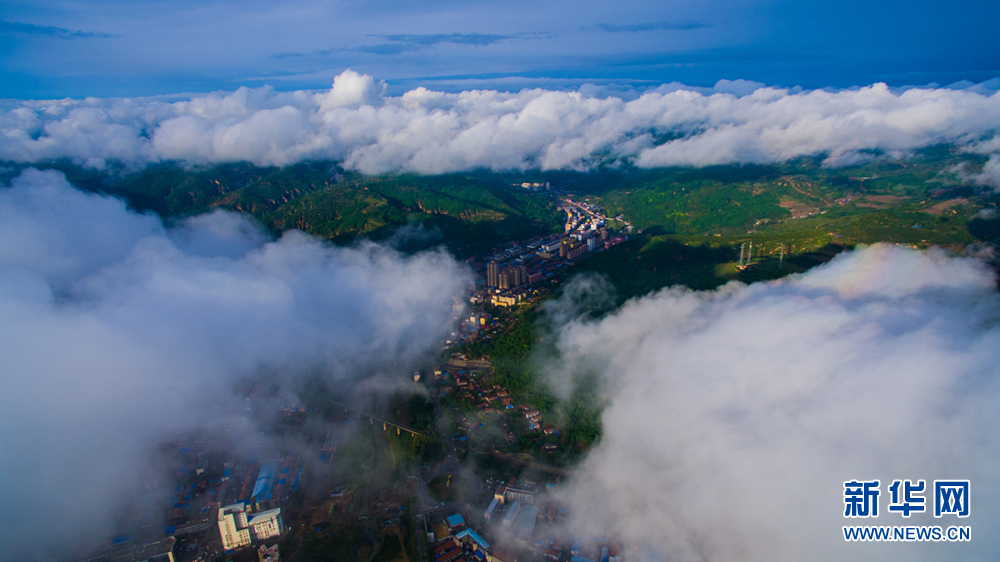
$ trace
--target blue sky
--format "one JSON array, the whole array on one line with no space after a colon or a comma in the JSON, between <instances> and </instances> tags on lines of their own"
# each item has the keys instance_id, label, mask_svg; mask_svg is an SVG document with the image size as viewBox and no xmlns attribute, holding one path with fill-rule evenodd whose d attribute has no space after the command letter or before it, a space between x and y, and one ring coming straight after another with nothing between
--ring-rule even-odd
<instances>
[{"instance_id":1,"label":"blue sky","mask_svg":"<svg viewBox=\"0 0 1000 562\"><path fill-rule=\"evenodd\" d=\"M639 86L677 81L693 85L711 85L721 79L747 79L780 86L845 87L883 81L895 85L981 81L1000 75L1000 37L994 30L1000 18L1000 2L964 0L950 2L830 0L734 0L595 2L565 1L382 1L378 2L125 0L6 0L0 8L0 97L25 99L94 96L138 96L224 90L268 84L279 90L326 87L347 67L386 80L392 94L420 86L453 91L471 88L574 87L584 83L620 83Z\"/></svg>"}]
</instances>

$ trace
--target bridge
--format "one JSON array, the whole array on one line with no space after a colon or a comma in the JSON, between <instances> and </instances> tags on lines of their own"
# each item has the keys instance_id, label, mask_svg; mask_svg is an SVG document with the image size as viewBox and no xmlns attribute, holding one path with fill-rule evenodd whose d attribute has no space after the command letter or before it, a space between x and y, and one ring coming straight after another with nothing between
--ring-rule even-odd
<instances>
[{"instance_id":1,"label":"bridge","mask_svg":"<svg viewBox=\"0 0 1000 562\"><path fill-rule=\"evenodd\" d=\"M430 436L424 433L411 428L359 410L332 400L330 401L337 406L344 408L346 412L353 412L359 417L366 417L370 419L370 423L374 423L374 421L381 422L387 432L389 426L395 427L398 435L402 431L406 431L414 435L423 436L421 437L429 438Z\"/></svg>"},{"instance_id":2,"label":"bridge","mask_svg":"<svg viewBox=\"0 0 1000 562\"><path fill-rule=\"evenodd\" d=\"M564 475L571 474L566 469L550 466L533 460L528 456L520 456L496 452L479 451L458 445L445 438L440 438L441 442L447 447L457 451L464 451L483 456L490 456L500 460L528 467L555 474ZM406 431L416 436L420 436L429 439L435 439L432 436L414 429L356 409L335 401L331 400L334 405L344 408L346 412L353 412L359 417L368 417L372 424L376 421L383 423L383 428L387 431L390 426L396 428L399 435L401 431Z\"/></svg>"}]
</instances>

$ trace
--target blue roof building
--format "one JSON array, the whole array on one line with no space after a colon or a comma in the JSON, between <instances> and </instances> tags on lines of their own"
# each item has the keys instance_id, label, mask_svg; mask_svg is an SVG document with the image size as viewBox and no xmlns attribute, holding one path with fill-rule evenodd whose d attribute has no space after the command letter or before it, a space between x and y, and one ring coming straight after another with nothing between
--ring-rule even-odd
<instances>
[{"instance_id":1,"label":"blue roof building","mask_svg":"<svg viewBox=\"0 0 1000 562\"><path fill-rule=\"evenodd\" d=\"M513 523L517 516L520 510L520 502L514 501L510 506L507 513L502 521L502 526L509 526Z\"/></svg>"},{"instance_id":2,"label":"blue roof building","mask_svg":"<svg viewBox=\"0 0 1000 562\"><path fill-rule=\"evenodd\" d=\"M465 524L464 520L461 514L455 514L446 518L446 523L450 529Z\"/></svg>"},{"instance_id":3,"label":"blue roof building","mask_svg":"<svg viewBox=\"0 0 1000 562\"><path fill-rule=\"evenodd\" d=\"M485 520L490 521L495 511L499 501L499 498L495 497L494 498L485 512L484 515Z\"/></svg>"},{"instance_id":4,"label":"blue roof building","mask_svg":"<svg viewBox=\"0 0 1000 562\"><path fill-rule=\"evenodd\" d=\"M262 466L253 490L252 497L259 499L270 499L272 490L279 465L275 462L267 463Z\"/></svg>"},{"instance_id":5,"label":"blue roof building","mask_svg":"<svg viewBox=\"0 0 1000 562\"><path fill-rule=\"evenodd\" d=\"M470 529L466 529L455 536L456 539L463 542L472 542L478 550L487 551L490 545L476 532Z\"/></svg>"},{"instance_id":6,"label":"blue roof building","mask_svg":"<svg viewBox=\"0 0 1000 562\"><path fill-rule=\"evenodd\" d=\"M518 540L527 543L531 538L533 534L539 509L537 506L528 505L523 507L517 517L513 524L513 533Z\"/></svg>"}]
</instances>

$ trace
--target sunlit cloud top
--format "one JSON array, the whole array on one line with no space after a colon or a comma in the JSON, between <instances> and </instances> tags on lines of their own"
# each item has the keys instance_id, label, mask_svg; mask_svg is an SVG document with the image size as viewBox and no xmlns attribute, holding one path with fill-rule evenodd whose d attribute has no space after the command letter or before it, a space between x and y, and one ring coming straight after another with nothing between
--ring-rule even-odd
<instances>
[{"instance_id":1,"label":"sunlit cloud top","mask_svg":"<svg viewBox=\"0 0 1000 562\"><path fill-rule=\"evenodd\" d=\"M753 163L778 163L805 156L820 156L827 166L852 165L883 154L902 158L924 147L947 142L969 153L992 154L1000 150L1000 79L941 88L891 88L884 84L834 91L773 88L749 81L719 81L713 88L697 88L674 83L639 91L590 86L572 90L527 89L514 93L488 89L449 93L420 87L397 96L388 95L385 82L350 70L337 76L330 90L278 92L268 87L171 99L89 98L82 100L10 102L0 112L0 160L34 164L64 157L96 169L115 161L133 167L170 160L194 165L241 161L282 166L310 159L335 159L348 169L369 173L406 172L433 174L473 170L588 170L603 164L628 164L646 168ZM978 182L1000 185L988 167Z\"/></svg>"}]
</instances>

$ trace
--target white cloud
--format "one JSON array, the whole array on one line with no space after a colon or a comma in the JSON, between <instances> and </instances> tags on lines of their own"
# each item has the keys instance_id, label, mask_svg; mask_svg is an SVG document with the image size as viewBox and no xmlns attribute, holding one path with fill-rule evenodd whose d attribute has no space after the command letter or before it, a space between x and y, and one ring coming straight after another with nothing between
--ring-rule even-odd
<instances>
[{"instance_id":1,"label":"white cloud","mask_svg":"<svg viewBox=\"0 0 1000 562\"><path fill-rule=\"evenodd\" d=\"M205 163L247 160L259 164L282 165L312 158L341 159L347 167L370 173L393 171L437 173L475 169L587 169L603 154L629 158L642 167L778 162L805 155L827 154L830 166L862 160L871 149L901 154L936 143L951 142L979 152L995 152L1000 126L1000 96L993 81L974 86L893 90L882 84L841 91L772 89L751 81L721 81L712 89L669 84L635 95L607 95L613 91L585 85L579 92L533 89L511 94L484 89L451 94L418 88L398 97L385 96L385 84L350 70L337 76L329 92L276 92L268 87L197 96L185 101L113 99L11 102L0 116L0 159L29 163L64 157L97 166L116 159L136 165L165 160ZM680 134L681 138L655 146L654 133Z\"/></svg>"},{"instance_id":2,"label":"white cloud","mask_svg":"<svg viewBox=\"0 0 1000 562\"><path fill-rule=\"evenodd\" d=\"M994 274L979 261L878 245L839 256L827 265L790 279L747 286L732 284L707 294L674 289L629 302L619 311L599 321L576 321L564 326L558 345L567 364L551 375L563 386L563 377L586 370L600 372L609 405L603 414L604 433L563 492L580 529L617 535L631 545L644 545L667 560L806 560L991 559L1000 545L990 531L1000 520L1000 481L994 468L1000 458L997 407L1000 402L1000 306ZM889 482L895 479L972 479L972 517L962 520L915 515L908 520L886 510ZM841 526L852 525L972 525L972 544L861 544L844 542ZM879 479L883 485L878 519L844 519L843 482L854 479Z\"/></svg>"},{"instance_id":3,"label":"white cloud","mask_svg":"<svg viewBox=\"0 0 1000 562\"><path fill-rule=\"evenodd\" d=\"M980 173L972 176L972 179L978 183L990 186L996 189L1000 189L1000 154L992 154Z\"/></svg>"},{"instance_id":4,"label":"white cloud","mask_svg":"<svg viewBox=\"0 0 1000 562\"><path fill-rule=\"evenodd\" d=\"M956 174L961 180L980 185L991 187L995 190L1000 190L1000 153L990 154L989 158L978 173L968 173L968 162L962 162L954 166L950 167L948 171ZM981 143L976 146L974 152L987 153L993 150L1000 149L1000 137L996 137L991 143Z\"/></svg>"},{"instance_id":5,"label":"white cloud","mask_svg":"<svg viewBox=\"0 0 1000 562\"><path fill-rule=\"evenodd\" d=\"M60 173L28 170L0 192L0 386L0 477L8 484L0 487L2 560L48 559L66 545L51 535L50 517L59 514L58 536L71 541L104 522L109 506L141 479L156 478L155 472L143 474L144 456L162 437L195 427L225 412L235 383L242 377L274 373L265 380L293 389L299 377L319 373L333 382L388 375L434 351L449 330L452 306L469 282L467 270L442 251L406 256L372 243L338 249L295 230L274 241L244 216L221 211L188 219L168 229L156 217L134 214L120 200L76 191Z\"/></svg>"}]
</instances>

